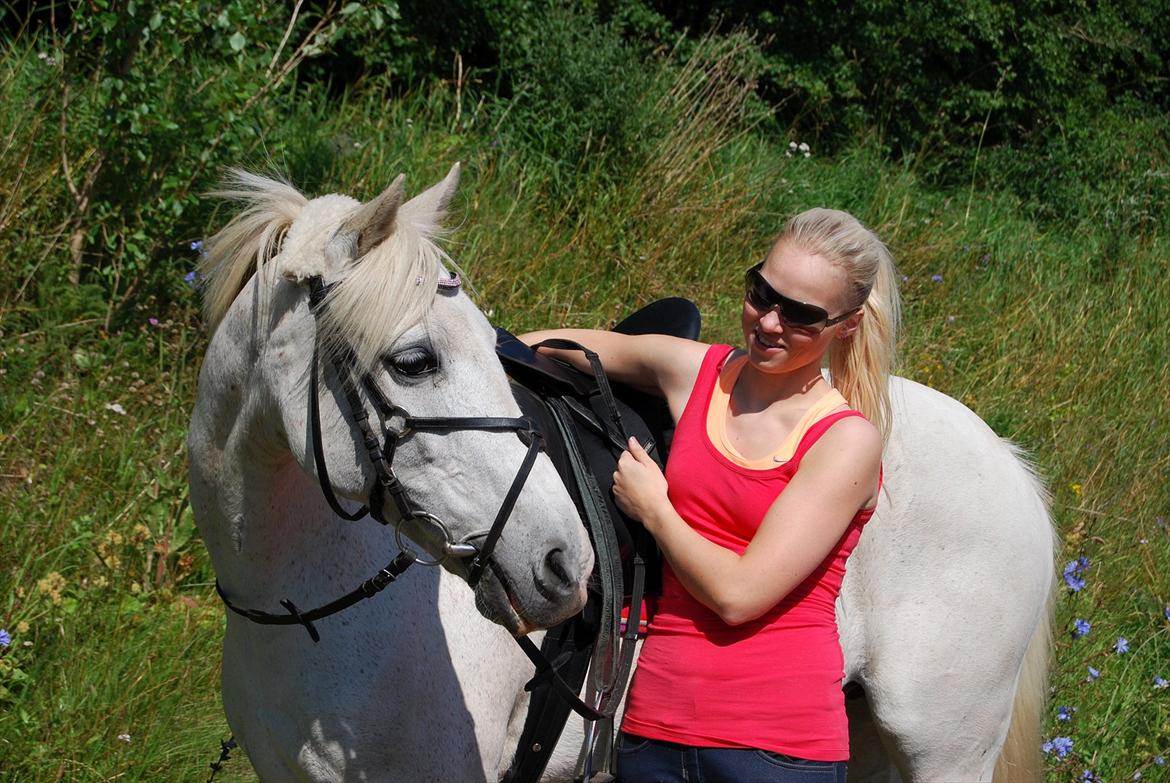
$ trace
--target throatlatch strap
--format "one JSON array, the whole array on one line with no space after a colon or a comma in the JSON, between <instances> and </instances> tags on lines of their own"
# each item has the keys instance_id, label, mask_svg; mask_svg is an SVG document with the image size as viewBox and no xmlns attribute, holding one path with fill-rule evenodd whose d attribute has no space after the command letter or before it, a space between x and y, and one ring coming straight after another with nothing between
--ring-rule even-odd
<instances>
[{"instance_id":1,"label":"throatlatch strap","mask_svg":"<svg viewBox=\"0 0 1170 783\"><path fill-rule=\"evenodd\" d=\"M318 346L315 339L311 365L310 392L309 396L311 437L314 459L320 485L324 496L334 513L347 521L357 521L370 512L366 506L360 507L357 511L350 513L343 508L331 488L324 454L319 405L319 357Z\"/></svg>"}]
</instances>

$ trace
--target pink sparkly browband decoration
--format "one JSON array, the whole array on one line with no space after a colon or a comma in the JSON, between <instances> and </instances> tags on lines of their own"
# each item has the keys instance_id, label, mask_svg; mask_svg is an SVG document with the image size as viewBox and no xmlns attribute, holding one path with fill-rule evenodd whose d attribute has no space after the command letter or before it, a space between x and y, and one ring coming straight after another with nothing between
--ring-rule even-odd
<instances>
[{"instance_id":1,"label":"pink sparkly browband decoration","mask_svg":"<svg viewBox=\"0 0 1170 783\"><path fill-rule=\"evenodd\" d=\"M461 277L456 273L452 273L449 278L440 277L438 281L438 285L440 288L457 289L461 286Z\"/></svg>"}]
</instances>

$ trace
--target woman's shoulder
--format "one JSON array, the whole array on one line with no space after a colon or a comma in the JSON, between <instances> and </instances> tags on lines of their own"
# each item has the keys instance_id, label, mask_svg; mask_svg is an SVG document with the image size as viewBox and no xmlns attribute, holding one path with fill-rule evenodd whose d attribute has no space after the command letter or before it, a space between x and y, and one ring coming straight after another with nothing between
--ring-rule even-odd
<instances>
[{"instance_id":1,"label":"woman's shoulder","mask_svg":"<svg viewBox=\"0 0 1170 783\"><path fill-rule=\"evenodd\" d=\"M880 431L875 425L857 411L843 407L826 416L818 422L818 431L803 455L802 465L810 464L834 470L843 470L851 474L856 472L867 473L877 469L880 464L883 445Z\"/></svg>"}]
</instances>

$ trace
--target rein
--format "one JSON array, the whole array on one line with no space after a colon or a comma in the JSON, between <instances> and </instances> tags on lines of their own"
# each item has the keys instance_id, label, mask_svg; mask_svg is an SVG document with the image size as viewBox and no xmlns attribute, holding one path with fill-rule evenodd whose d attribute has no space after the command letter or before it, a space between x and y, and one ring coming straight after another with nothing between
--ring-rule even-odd
<instances>
[{"instance_id":1,"label":"rein","mask_svg":"<svg viewBox=\"0 0 1170 783\"><path fill-rule=\"evenodd\" d=\"M351 353L345 352L331 357L348 409L347 418L360 434L376 476L368 505L347 513L331 488L325 459L319 408L320 381L318 340L314 343L309 394L309 425L318 482L331 509L344 520L357 521L368 515L383 525L392 526L399 552L386 566L345 595L311 610L301 610L289 598L279 601L287 613L281 614L241 607L230 600L216 579L216 592L229 610L255 623L266 625L302 625L316 644L321 638L313 622L337 613L382 591L415 563L433 568L451 559L469 559L466 581L473 590L490 564L490 558L542 448L543 438L532 422L524 417L415 417L390 401L369 372L359 378L381 419L381 437L376 434L358 390ZM528 449L490 527L456 540L440 517L415 505L392 465L398 443L415 431L444 433L463 430L515 432ZM601 718L600 712L581 701L557 674L555 668L527 638L517 637L516 641L538 668L538 677L552 677L559 694L569 702L573 709L588 720ZM429 558L413 550L404 540L403 527L407 522L438 534L442 538L441 555ZM311 312L316 317L324 310L330 286L316 276L309 278ZM459 288L458 275L439 282L439 293L456 293ZM388 493L399 512L397 521L386 520L383 511ZM482 537L479 546L472 541Z\"/></svg>"}]
</instances>

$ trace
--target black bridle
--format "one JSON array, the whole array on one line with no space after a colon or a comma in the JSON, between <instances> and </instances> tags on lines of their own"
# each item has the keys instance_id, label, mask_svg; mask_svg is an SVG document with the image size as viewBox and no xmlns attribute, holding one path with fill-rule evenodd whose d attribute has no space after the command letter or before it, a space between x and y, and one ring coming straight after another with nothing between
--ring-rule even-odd
<instances>
[{"instance_id":1,"label":"black bridle","mask_svg":"<svg viewBox=\"0 0 1170 783\"><path fill-rule=\"evenodd\" d=\"M368 515L384 525L393 524L399 552L388 565L347 595L310 611L301 611L288 599L280 601L288 614L275 614L239 607L230 602L217 582L217 590L230 610L261 624L302 624L316 643L320 639L312 621L335 613L384 589L413 563L437 567L451 558L470 558L466 580L473 589L479 583L542 446L542 437L529 419L521 417L416 417L391 402L369 372L359 378L380 418L382 435L376 434L358 389L352 354L344 351L331 356L348 409L346 418L357 428L376 475L368 504L351 513L344 509L332 489L325 459L319 408L320 379L318 347L315 343L310 373L309 414L310 435L318 481L326 500L336 515L353 522ZM515 432L528 449L490 527L456 540L445 523L436 515L417 506L395 473L392 464L399 442L414 432L450 432L465 430ZM404 541L403 526L410 524L441 536L441 553L430 558L417 553ZM318 276L309 279L310 307L315 318L323 311L329 288ZM398 519L392 523L383 514L387 494L398 509ZM440 283L439 291L458 291L458 277ZM472 540L483 537L477 546Z\"/></svg>"},{"instance_id":2,"label":"black bridle","mask_svg":"<svg viewBox=\"0 0 1170 783\"><path fill-rule=\"evenodd\" d=\"M315 464L323 494L334 512L344 519L353 521L368 515L384 525L391 524L383 515L386 494L391 495L400 517L394 524L397 545L405 554L411 551L403 541L402 528L404 524L413 523L436 530L442 537L442 554L432 559L414 555L415 562L436 567L450 558L471 558L466 582L473 588L478 584L542 446L542 437L529 419L521 417L416 417L391 402L370 373L363 374L360 380L381 420L382 439L376 435L370 423L370 417L358 393L350 354L336 354L331 358L350 412L348 419L358 429L375 473L375 481L368 504L351 513L345 511L332 490L324 455L320 423L318 349L315 344L310 383L310 425ZM414 432L451 432L460 430L513 431L527 447L527 452L491 526L487 530L469 534L459 541L453 538L447 525L436 515L420 508L411 500L408 490L395 474L392 463L399 442ZM310 278L310 303L315 316L321 312L328 289L318 277ZM477 546L470 541L483 536L483 543ZM452 289L440 286L440 291Z\"/></svg>"},{"instance_id":3,"label":"black bridle","mask_svg":"<svg viewBox=\"0 0 1170 783\"><path fill-rule=\"evenodd\" d=\"M382 437L377 436L359 392L351 353L339 352L331 357L348 409L346 418L358 429L376 476L368 504L351 513L344 509L332 489L325 460L319 409L320 380L319 338L315 341L310 373L309 406L310 435L319 485L332 511L345 520L356 521L368 515L383 525L393 524L399 553L388 564L347 594L314 609L302 611L289 599L280 600L284 615L234 605L216 580L217 593L229 610L259 625L302 625L315 643L321 638L313 623L381 592L412 565L439 566L451 558L470 559L466 580L473 590L480 581L544 442L541 434L526 417L416 417L391 402L369 372L359 379L380 418ZM399 442L414 432L442 433L467 430L515 432L528 449L490 527L455 540L446 524L436 515L418 507L395 473L392 464ZM538 670L529 687L539 680L550 679L560 696L587 720L599 720L602 714L580 700L534 643L526 637L514 638ZM411 549L403 540L403 524L413 523L438 533L442 539L441 554L427 558ZM308 279L310 309L315 318L323 312L330 287L316 276ZM439 282L439 294L459 292L458 275ZM388 493L400 514L392 524L382 513ZM472 540L483 537L478 546Z\"/></svg>"}]
</instances>

